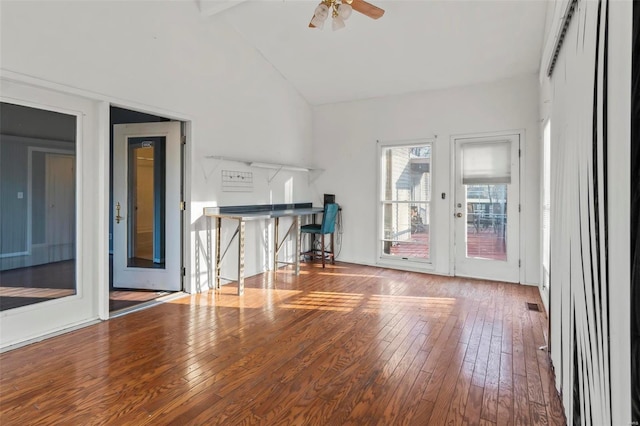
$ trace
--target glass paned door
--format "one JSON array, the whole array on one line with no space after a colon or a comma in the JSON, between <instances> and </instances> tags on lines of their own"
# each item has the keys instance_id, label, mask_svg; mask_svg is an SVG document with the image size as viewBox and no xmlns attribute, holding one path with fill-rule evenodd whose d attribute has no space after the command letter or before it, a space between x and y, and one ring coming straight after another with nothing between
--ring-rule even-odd
<instances>
[{"instance_id":1,"label":"glass paned door","mask_svg":"<svg viewBox=\"0 0 640 426\"><path fill-rule=\"evenodd\" d=\"M181 161L180 122L169 122L124 124L114 125L114 236L113 287L118 288L133 288L172 291L181 291L181 209L180 205Z\"/></svg>"},{"instance_id":2,"label":"glass paned door","mask_svg":"<svg viewBox=\"0 0 640 426\"><path fill-rule=\"evenodd\" d=\"M426 261L430 260L430 236L431 214L430 208L432 171L432 143L421 143L423 144L381 146L380 155L380 206L381 210L380 253L381 258L405 260Z\"/></svg>"},{"instance_id":3,"label":"glass paned door","mask_svg":"<svg viewBox=\"0 0 640 426\"><path fill-rule=\"evenodd\" d=\"M518 282L520 278L519 266L519 135L506 135L497 137L459 138L455 140L455 176L456 188L454 212L455 252L454 261L454 275L489 279L512 282Z\"/></svg>"}]
</instances>

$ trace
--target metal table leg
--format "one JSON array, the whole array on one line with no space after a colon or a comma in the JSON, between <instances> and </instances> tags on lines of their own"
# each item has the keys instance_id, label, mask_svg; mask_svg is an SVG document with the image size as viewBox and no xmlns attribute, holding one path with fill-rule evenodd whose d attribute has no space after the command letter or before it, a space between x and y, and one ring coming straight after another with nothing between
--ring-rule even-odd
<instances>
[{"instance_id":1,"label":"metal table leg","mask_svg":"<svg viewBox=\"0 0 640 426\"><path fill-rule=\"evenodd\" d=\"M238 245L239 249L238 254L238 295L243 295L244 291L244 274L245 238L245 222L240 219L238 229L238 238L239 236Z\"/></svg>"},{"instance_id":2,"label":"metal table leg","mask_svg":"<svg viewBox=\"0 0 640 426\"><path fill-rule=\"evenodd\" d=\"M274 233L273 238L274 242L273 249L273 270L276 271L278 270L278 263L279 241L279 219L277 216L274 220Z\"/></svg>"},{"instance_id":3,"label":"metal table leg","mask_svg":"<svg viewBox=\"0 0 640 426\"><path fill-rule=\"evenodd\" d=\"M207 216L206 223L206 245L205 250L207 273L207 284L209 288L214 288L213 276L214 278L213 268L214 268L212 256L211 223L211 218ZM196 263L196 271L200 270L198 266L199 262L200 255L199 251L196 251L195 261ZM200 291L200 289L197 290Z\"/></svg>"},{"instance_id":4,"label":"metal table leg","mask_svg":"<svg viewBox=\"0 0 640 426\"><path fill-rule=\"evenodd\" d=\"M221 287L220 279L221 265L221 252L220 248L221 244L221 226L222 218L216 218L216 250L215 248L216 256L216 261L215 266L216 270L215 275L216 276L215 289L219 290Z\"/></svg>"},{"instance_id":5,"label":"metal table leg","mask_svg":"<svg viewBox=\"0 0 640 426\"><path fill-rule=\"evenodd\" d=\"M301 236L301 231L300 216L294 216L295 238L295 253L294 257L295 269L295 275L299 275L300 271L300 258Z\"/></svg>"}]
</instances>

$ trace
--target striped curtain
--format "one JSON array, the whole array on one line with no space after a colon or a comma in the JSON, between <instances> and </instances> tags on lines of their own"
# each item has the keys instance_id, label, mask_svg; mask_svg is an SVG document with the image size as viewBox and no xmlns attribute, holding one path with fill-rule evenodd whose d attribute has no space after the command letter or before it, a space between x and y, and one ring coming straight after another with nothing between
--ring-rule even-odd
<instances>
[{"instance_id":1,"label":"striped curtain","mask_svg":"<svg viewBox=\"0 0 640 426\"><path fill-rule=\"evenodd\" d=\"M561 388L568 424L605 425L611 424L611 404L608 299L607 224L606 196L607 178L607 97L607 0L596 1L579 1L569 26L552 75L553 109L551 116L551 190L550 293L552 326L551 335L551 354Z\"/></svg>"}]
</instances>

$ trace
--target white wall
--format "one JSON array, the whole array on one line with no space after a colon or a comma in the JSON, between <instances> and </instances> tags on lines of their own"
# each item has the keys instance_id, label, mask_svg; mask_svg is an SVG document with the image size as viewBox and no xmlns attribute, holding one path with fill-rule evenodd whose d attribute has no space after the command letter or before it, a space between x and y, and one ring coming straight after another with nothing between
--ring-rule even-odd
<instances>
[{"instance_id":1,"label":"white wall","mask_svg":"<svg viewBox=\"0 0 640 426\"><path fill-rule=\"evenodd\" d=\"M525 129L521 168L521 230L523 267L521 279L524 283L535 284L539 283L539 181L540 133L538 123L538 81L534 74L491 83L353 102L319 106L314 108L314 162L325 170L315 183L317 193L335 193L337 202L343 206L344 231L343 246L339 260L373 265L377 260L376 243L376 159L377 153L376 140L387 141L423 139L437 135L434 151L432 260L435 273L450 274L450 239L449 230L452 225L453 198L450 192L451 164L450 151L451 135ZM445 201L440 196L444 192L448 195Z\"/></svg>"},{"instance_id":2,"label":"white wall","mask_svg":"<svg viewBox=\"0 0 640 426\"><path fill-rule=\"evenodd\" d=\"M265 170L255 170L256 183L254 193L223 193L216 181L222 166L244 171L244 164L217 164L202 157L209 155L219 155L291 164L306 163L311 151L311 111L307 103L256 50L248 45L221 17L208 18L200 16L196 2L178 1L85 2L71 1L16 2L1 1L0 49L2 70L62 85L121 106L167 116L191 120L190 173L187 179L191 183L189 216L192 223L192 242L196 240L195 230L202 228L201 212L204 205L247 204L285 201L285 182L294 177L292 201L308 200L306 175L279 176L268 185ZM249 275L262 270L263 260L249 254L245 271ZM249 228L247 244L259 243L261 237ZM207 276L201 268L199 276Z\"/></svg>"}]
</instances>

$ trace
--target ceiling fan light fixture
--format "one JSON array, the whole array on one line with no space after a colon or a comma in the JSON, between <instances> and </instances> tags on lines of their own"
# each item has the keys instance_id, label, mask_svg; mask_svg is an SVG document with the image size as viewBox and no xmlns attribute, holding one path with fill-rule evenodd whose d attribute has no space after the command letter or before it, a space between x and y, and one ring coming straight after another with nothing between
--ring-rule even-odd
<instances>
[{"instance_id":1,"label":"ceiling fan light fixture","mask_svg":"<svg viewBox=\"0 0 640 426\"><path fill-rule=\"evenodd\" d=\"M314 12L314 17L316 17L322 20L323 20L327 19L329 12L329 7L324 3L320 3L316 8Z\"/></svg>"},{"instance_id":2,"label":"ceiling fan light fixture","mask_svg":"<svg viewBox=\"0 0 640 426\"><path fill-rule=\"evenodd\" d=\"M364 0L321 0L320 4L316 6L313 16L309 25L310 28L322 28L324 23L330 12L333 19L332 27L334 31L345 27L345 20L351 16L354 10L373 19L378 19L384 15L384 10Z\"/></svg>"},{"instance_id":3,"label":"ceiling fan light fixture","mask_svg":"<svg viewBox=\"0 0 640 426\"><path fill-rule=\"evenodd\" d=\"M345 28L345 24L344 19L339 16L335 16L332 20L332 30L335 31Z\"/></svg>"},{"instance_id":4,"label":"ceiling fan light fixture","mask_svg":"<svg viewBox=\"0 0 640 426\"><path fill-rule=\"evenodd\" d=\"M318 29L322 29L324 25L326 18L322 19L317 16L314 16L311 21L311 25Z\"/></svg>"},{"instance_id":5,"label":"ceiling fan light fixture","mask_svg":"<svg viewBox=\"0 0 640 426\"><path fill-rule=\"evenodd\" d=\"M352 5L344 3L341 3L338 7L338 15L344 20L348 19L351 15L353 11Z\"/></svg>"}]
</instances>

